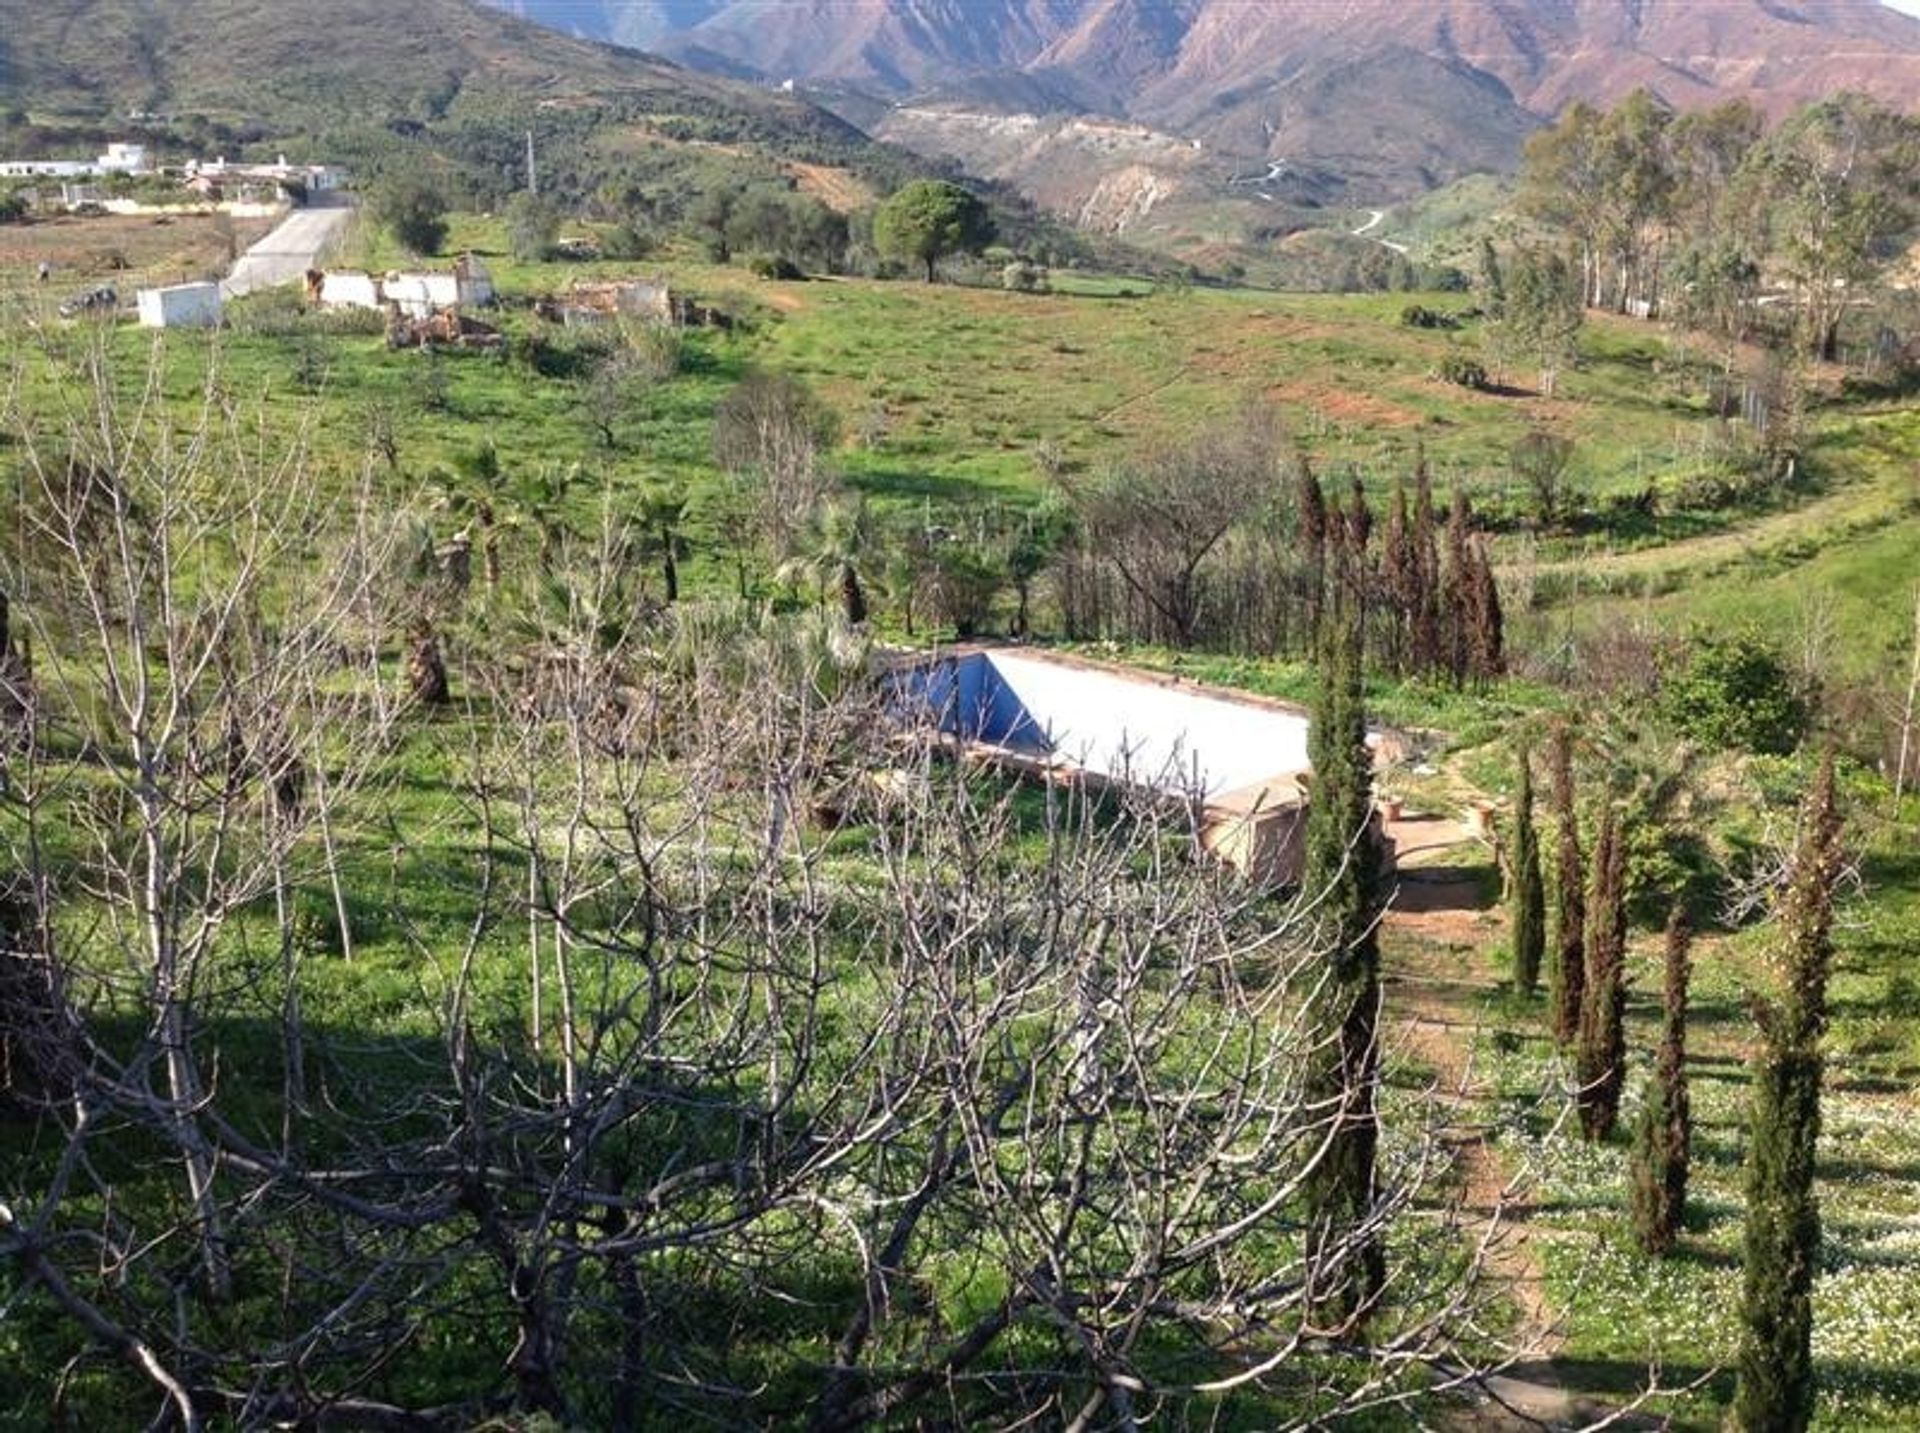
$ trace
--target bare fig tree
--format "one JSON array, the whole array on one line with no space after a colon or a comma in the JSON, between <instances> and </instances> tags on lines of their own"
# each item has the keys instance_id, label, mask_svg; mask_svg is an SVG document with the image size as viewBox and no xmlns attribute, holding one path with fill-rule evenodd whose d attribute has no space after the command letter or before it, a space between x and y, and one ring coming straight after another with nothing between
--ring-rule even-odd
<instances>
[{"instance_id":1,"label":"bare fig tree","mask_svg":"<svg viewBox=\"0 0 1920 1433\"><path fill-rule=\"evenodd\" d=\"M35 974L7 1027L36 1070L22 1105L39 1133L6 1156L0 1251L36 1348L57 1352L28 1374L51 1398L63 1363L91 1361L111 1406L175 1425L449 1427L541 1414L568 1426L1010 1424L1118 1427L1213 1416L1223 1399L1260 1426L1305 1426L1467 1385L1514 1353L1486 1331L1488 1227L1445 1198L1444 1115L1416 1096L1391 1098L1373 1193L1336 1239L1313 1234L1306 1192L1338 1124L1307 1078L1336 1032L1316 1024L1329 967L1312 905L1256 889L1198 853L1193 803L1176 791L1016 785L962 762L837 618L687 602L655 616L619 595L619 526L551 561L553 598L537 629L467 661L462 707L409 721L405 603L385 586L402 569L370 496L251 432L211 388L185 440L153 381L128 405L102 366L67 422L31 415L6 578L14 632L31 636L6 737L7 963ZM1365 1330L1323 1327L1312 1306L1361 1248L1385 1247L1387 1275ZM316 903L349 931L355 907L378 907L392 938L318 981L308 958ZM389 1029L313 1017L315 991L400 979L413 996Z\"/></svg>"}]
</instances>

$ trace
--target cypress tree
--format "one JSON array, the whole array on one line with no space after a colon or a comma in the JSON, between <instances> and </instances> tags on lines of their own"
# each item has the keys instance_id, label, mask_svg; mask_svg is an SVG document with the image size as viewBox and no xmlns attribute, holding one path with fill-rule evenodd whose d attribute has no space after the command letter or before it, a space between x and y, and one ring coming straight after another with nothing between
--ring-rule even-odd
<instances>
[{"instance_id":1,"label":"cypress tree","mask_svg":"<svg viewBox=\"0 0 1920 1433\"><path fill-rule=\"evenodd\" d=\"M1544 885L1538 839L1534 821L1532 777L1529 754L1523 745L1518 752L1512 868L1511 936L1513 985L1517 993L1531 997L1537 990L1546 941Z\"/></svg>"},{"instance_id":2,"label":"cypress tree","mask_svg":"<svg viewBox=\"0 0 1920 1433\"><path fill-rule=\"evenodd\" d=\"M1469 547L1470 508L1464 491L1456 486L1453 493L1445 534L1445 560L1441 570L1439 593L1439 619L1443 667L1455 686L1463 685L1469 672L1473 640L1472 610L1474 598L1472 583L1472 559Z\"/></svg>"},{"instance_id":3,"label":"cypress tree","mask_svg":"<svg viewBox=\"0 0 1920 1433\"><path fill-rule=\"evenodd\" d=\"M1577 1038L1584 988L1585 912L1584 888L1585 872L1576 805L1571 735L1564 723L1556 727L1551 741L1549 764L1552 806L1557 830L1554 934L1548 957L1549 997L1552 1033L1563 1049Z\"/></svg>"},{"instance_id":4,"label":"cypress tree","mask_svg":"<svg viewBox=\"0 0 1920 1433\"><path fill-rule=\"evenodd\" d=\"M1840 824L1835 802L1832 755L1826 756L1802 809L1798 839L1779 913L1783 979L1779 997L1760 1008L1762 1048L1752 1087L1751 1136L1747 1161L1744 1278L1733 1426L1746 1430L1803 1430L1809 1425L1813 1406L1811 1291L1821 1233L1814 1179L1819 1126L1827 984L1832 955L1833 892L1841 870Z\"/></svg>"},{"instance_id":5,"label":"cypress tree","mask_svg":"<svg viewBox=\"0 0 1920 1433\"><path fill-rule=\"evenodd\" d=\"M1429 470L1423 452L1416 463L1412 540L1414 601L1412 614L1411 665L1419 674L1432 675L1442 670L1444 661L1440 603L1439 569L1436 518Z\"/></svg>"},{"instance_id":6,"label":"cypress tree","mask_svg":"<svg viewBox=\"0 0 1920 1433\"><path fill-rule=\"evenodd\" d=\"M1584 1137L1591 1142L1605 1141L1616 1125L1624 1074L1624 1068L1625 848L1616 814L1609 808L1603 815L1593 858L1593 881L1587 915L1584 987L1576 1061L1578 1111Z\"/></svg>"},{"instance_id":7,"label":"cypress tree","mask_svg":"<svg viewBox=\"0 0 1920 1433\"><path fill-rule=\"evenodd\" d=\"M1636 1131L1631 1176L1632 1213L1636 1236L1645 1251L1657 1257L1670 1253L1683 1220L1690 1165L1691 1117L1685 1058L1691 935L1683 908L1676 903L1668 923L1665 946L1662 1035L1649 1091Z\"/></svg>"},{"instance_id":8,"label":"cypress tree","mask_svg":"<svg viewBox=\"0 0 1920 1433\"><path fill-rule=\"evenodd\" d=\"M1376 1201L1379 967L1376 931L1380 859L1374 831L1370 754L1366 746L1362 675L1362 641L1357 608L1335 588L1321 644L1319 680L1309 734L1312 785L1304 837L1303 890L1316 909L1330 967L1316 989L1315 1029L1319 1037L1308 1087L1315 1106L1329 1123L1328 1146L1307 1184L1310 1227L1320 1273L1333 1276L1317 1291L1315 1317L1354 1325L1364 1321L1385 1280L1384 1257L1378 1238L1367 1229Z\"/></svg>"},{"instance_id":9,"label":"cypress tree","mask_svg":"<svg viewBox=\"0 0 1920 1433\"><path fill-rule=\"evenodd\" d=\"M1409 642L1415 610L1419 599L1411 520L1405 483L1397 478L1387 518L1382 555L1382 584L1390 613L1388 656L1391 668L1397 674L1405 673L1408 665Z\"/></svg>"},{"instance_id":10,"label":"cypress tree","mask_svg":"<svg viewBox=\"0 0 1920 1433\"><path fill-rule=\"evenodd\" d=\"M1350 502L1346 517L1349 539L1354 552L1364 556L1368 550L1373 527L1373 516L1360 475L1357 470L1350 476Z\"/></svg>"},{"instance_id":11,"label":"cypress tree","mask_svg":"<svg viewBox=\"0 0 1920 1433\"><path fill-rule=\"evenodd\" d=\"M1484 540L1475 540L1468 549L1466 594L1469 626L1467 662L1468 671L1477 683L1491 681L1505 673L1503 618L1496 580Z\"/></svg>"},{"instance_id":12,"label":"cypress tree","mask_svg":"<svg viewBox=\"0 0 1920 1433\"><path fill-rule=\"evenodd\" d=\"M1330 524L1325 496L1309 463L1302 457L1295 463L1297 534L1305 567L1303 582L1308 621L1307 630L1310 637L1317 640L1327 585L1327 554Z\"/></svg>"},{"instance_id":13,"label":"cypress tree","mask_svg":"<svg viewBox=\"0 0 1920 1433\"><path fill-rule=\"evenodd\" d=\"M1480 277L1484 296L1484 305L1489 316L1496 320L1504 315L1506 297L1504 276L1491 238L1482 237L1479 256Z\"/></svg>"}]
</instances>

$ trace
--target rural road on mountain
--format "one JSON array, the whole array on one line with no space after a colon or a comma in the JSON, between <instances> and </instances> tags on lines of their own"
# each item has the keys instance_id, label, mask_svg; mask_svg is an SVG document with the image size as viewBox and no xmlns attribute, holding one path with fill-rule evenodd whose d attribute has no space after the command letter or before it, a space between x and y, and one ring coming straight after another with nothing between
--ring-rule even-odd
<instances>
[{"instance_id":1,"label":"rural road on mountain","mask_svg":"<svg viewBox=\"0 0 1920 1433\"><path fill-rule=\"evenodd\" d=\"M1385 220L1386 211L1371 210L1368 222L1351 232L1354 237L1366 237ZM1376 241L1397 254L1404 255L1408 253L1408 246L1383 238L1377 238Z\"/></svg>"},{"instance_id":2,"label":"rural road on mountain","mask_svg":"<svg viewBox=\"0 0 1920 1433\"><path fill-rule=\"evenodd\" d=\"M231 299L298 280L309 269L316 267L324 250L339 237L354 212L354 203L346 196L326 195L316 196L306 207L293 209L281 224L243 253L221 286L222 296Z\"/></svg>"}]
</instances>

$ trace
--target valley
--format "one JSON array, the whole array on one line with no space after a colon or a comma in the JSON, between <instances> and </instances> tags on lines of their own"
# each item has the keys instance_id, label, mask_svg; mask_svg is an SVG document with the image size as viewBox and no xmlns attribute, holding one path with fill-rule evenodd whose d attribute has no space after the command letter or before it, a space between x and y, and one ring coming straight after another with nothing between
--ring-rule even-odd
<instances>
[{"instance_id":1,"label":"valley","mask_svg":"<svg viewBox=\"0 0 1920 1433\"><path fill-rule=\"evenodd\" d=\"M1920 1417L1920 990L1920 588L1920 116L1828 85L1904 85L1916 24L1869 5L1141 5L1094 0L605 3L315 0L296 14L206 0L48 0L0 36L0 1429L933 1428L1882 1430Z\"/></svg>"}]
</instances>

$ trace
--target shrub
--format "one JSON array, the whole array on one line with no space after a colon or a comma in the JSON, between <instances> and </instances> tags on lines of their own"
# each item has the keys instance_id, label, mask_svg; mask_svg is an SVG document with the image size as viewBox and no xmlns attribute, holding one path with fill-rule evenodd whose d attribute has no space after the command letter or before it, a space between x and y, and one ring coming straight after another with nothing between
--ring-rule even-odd
<instances>
[{"instance_id":1,"label":"shrub","mask_svg":"<svg viewBox=\"0 0 1920 1433\"><path fill-rule=\"evenodd\" d=\"M1696 633L1679 653L1670 655L1661 663L1658 706L1665 719L1683 733L1714 746L1777 755L1794 751L1806 734L1811 716L1810 702L1777 652L1758 637L1748 634L1727 636Z\"/></svg>"},{"instance_id":2,"label":"shrub","mask_svg":"<svg viewBox=\"0 0 1920 1433\"><path fill-rule=\"evenodd\" d=\"M748 271L763 279L787 281L804 280L805 272L794 262L785 256L761 253L749 256L744 264Z\"/></svg>"},{"instance_id":3,"label":"shrub","mask_svg":"<svg viewBox=\"0 0 1920 1433\"><path fill-rule=\"evenodd\" d=\"M1486 368L1478 361L1459 354L1449 354L1441 362L1435 374L1441 381L1476 391L1484 390L1490 385Z\"/></svg>"},{"instance_id":4,"label":"shrub","mask_svg":"<svg viewBox=\"0 0 1920 1433\"><path fill-rule=\"evenodd\" d=\"M656 251L658 241L653 232L644 225L633 221L622 221L606 233L602 240L602 253L607 259L628 262L647 259Z\"/></svg>"},{"instance_id":5,"label":"shrub","mask_svg":"<svg viewBox=\"0 0 1920 1433\"><path fill-rule=\"evenodd\" d=\"M1002 285L1008 291L1029 293L1044 292L1049 286L1045 270L1025 260L1016 260L1005 266L1002 272Z\"/></svg>"},{"instance_id":6,"label":"shrub","mask_svg":"<svg viewBox=\"0 0 1920 1433\"><path fill-rule=\"evenodd\" d=\"M557 240L560 224L559 213L537 196L523 192L513 196L506 209L506 223L509 248L512 255L518 262L527 263L543 261L549 257Z\"/></svg>"},{"instance_id":7,"label":"shrub","mask_svg":"<svg viewBox=\"0 0 1920 1433\"><path fill-rule=\"evenodd\" d=\"M401 173L388 178L371 195L369 208L375 221L389 230L397 241L411 252L424 256L438 253L445 242L448 228L445 216L448 201L439 187L430 177L420 174Z\"/></svg>"}]
</instances>

